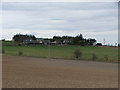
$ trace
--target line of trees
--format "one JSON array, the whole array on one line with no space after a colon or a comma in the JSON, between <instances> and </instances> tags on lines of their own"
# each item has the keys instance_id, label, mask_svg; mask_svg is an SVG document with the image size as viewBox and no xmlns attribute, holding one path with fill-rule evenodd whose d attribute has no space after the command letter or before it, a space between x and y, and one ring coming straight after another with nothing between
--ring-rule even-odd
<instances>
[{"instance_id":1,"label":"line of trees","mask_svg":"<svg viewBox=\"0 0 120 90\"><path fill-rule=\"evenodd\" d=\"M90 45L94 45L97 41L94 39L90 39L92 38L87 39L83 38L83 35L81 34L78 35L74 37L70 36L61 36L63 37L58 36L54 36L53 39L54 40L58 40L62 42L63 43L77 45L82 45L80 46Z\"/></svg>"},{"instance_id":2,"label":"line of trees","mask_svg":"<svg viewBox=\"0 0 120 90\"><path fill-rule=\"evenodd\" d=\"M87 39L83 38L83 35L81 34L78 35L74 37L70 36L53 36L53 38L51 39L47 39L48 40L50 40L50 42L55 42L56 40L56 43L60 44L64 44L77 45L85 46L86 45L93 45L97 42L96 41L95 39L90 39L92 38ZM37 40L37 38L33 35L29 35L25 34L27 35L17 34L13 36L13 40L17 42L22 43L27 40ZM47 40L45 39L42 40Z\"/></svg>"},{"instance_id":3,"label":"line of trees","mask_svg":"<svg viewBox=\"0 0 120 90\"><path fill-rule=\"evenodd\" d=\"M13 40L20 43L24 42L26 40L36 40L36 37L33 35L29 35L25 34L27 35L19 34L17 34L13 36Z\"/></svg>"}]
</instances>

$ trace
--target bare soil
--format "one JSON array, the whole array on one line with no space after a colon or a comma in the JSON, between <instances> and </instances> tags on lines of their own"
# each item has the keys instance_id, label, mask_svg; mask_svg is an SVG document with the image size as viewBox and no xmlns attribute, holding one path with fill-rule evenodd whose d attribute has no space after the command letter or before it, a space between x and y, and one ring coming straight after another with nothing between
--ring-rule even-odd
<instances>
[{"instance_id":1,"label":"bare soil","mask_svg":"<svg viewBox=\"0 0 120 90\"><path fill-rule=\"evenodd\" d=\"M5 88L117 88L118 86L118 64L116 63L105 63L101 62L83 61L68 60L56 59L38 58L31 57L15 56L9 56L3 55L2 68L2 87Z\"/></svg>"}]
</instances>

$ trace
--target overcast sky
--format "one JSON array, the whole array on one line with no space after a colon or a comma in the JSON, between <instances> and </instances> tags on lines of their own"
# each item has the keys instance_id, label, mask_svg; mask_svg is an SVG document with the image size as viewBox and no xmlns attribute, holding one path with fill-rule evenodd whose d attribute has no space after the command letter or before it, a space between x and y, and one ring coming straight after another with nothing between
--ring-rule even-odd
<instances>
[{"instance_id":1,"label":"overcast sky","mask_svg":"<svg viewBox=\"0 0 120 90\"><path fill-rule=\"evenodd\" d=\"M17 3L11 2L5 2L3 3L2 4L2 28L3 26L2 33L2 38L4 38L10 40L12 39L13 35L20 33L23 34L32 34L39 38L43 37L46 38L50 38L54 36L55 35L63 36L64 35L75 36L81 33L86 38L94 38L99 42L103 43L103 40L105 37L106 43L111 43L113 44L118 42L118 10L117 2L108 2L104 3L96 2L98 3L90 2L59 2L61 3L55 2L44 2L46 3L39 2L35 3L25 2ZM1 15L1 11L0 13Z\"/></svg>"}]
</instances>

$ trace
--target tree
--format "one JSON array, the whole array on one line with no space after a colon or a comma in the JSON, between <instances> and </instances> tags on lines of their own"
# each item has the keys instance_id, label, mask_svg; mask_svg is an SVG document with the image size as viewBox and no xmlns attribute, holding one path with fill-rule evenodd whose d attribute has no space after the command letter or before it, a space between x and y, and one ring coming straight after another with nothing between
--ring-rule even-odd
<instances>
[{"instance_id":1,"label":"tree","mask_svg":"<svg viewBox=\"0 0 120 90\"><path fill-rule=\"evenodd\" d=\"M62 39L63 43L68 44L73 44L73 41L74 37L70 36L62 36Z\"/></svg>"},{"instance_id":2,"label":"tree","mask_svg":"<svg viewBox=\"0 0 120 90\"><path fill-rule=\"evenodd\" d=\"M93 44L97 42L96 41L95 39L88 38L90 39L87 39L88 46L89 45L95 45Z\"/></svg>"},{"instance_id":3,"label":"tree","mask_svg":"<svg viewBox=\"0 0 120 90\"><path fill-rule=\"evenodd\" d=\"M53 39L55 41L59 44L61 44L63 40L62 41L62 37L58 36L54 36Z\"/></svg>"},{"instance_id":4,"label":"tree","mask_svg":"<svg viewBox=\"0 0 120 90\"><path fill-rule=\"evenodd\" d=\"M76 49L74 52L74 54L75 58L79 59L82 55L82 53L80 49Z\"/></svg>"},{"instance_id":5,"label":"tree","mask_svg":"<svg viewBox=\"0 0 120 90\"><path fill-rule=\"evenodd\" d=\"M78 45L82 45L84 43L84 39L81 33L80 35L78 35L74 38L73 43L74 41L74 44Z\"/></svg>"},{"instance_id":6,"label":"tree","mask_svg":"<svg viewBox=\"0 0 120 90\"><path fill-rule=\"evenodd\" d=\"M36 40L36 37L33 35L29 35L25 34L27 35L19 34L17 34L13 36L13 39L14 41L22 43L27 40Z\"/></svg>"}]
</instances>

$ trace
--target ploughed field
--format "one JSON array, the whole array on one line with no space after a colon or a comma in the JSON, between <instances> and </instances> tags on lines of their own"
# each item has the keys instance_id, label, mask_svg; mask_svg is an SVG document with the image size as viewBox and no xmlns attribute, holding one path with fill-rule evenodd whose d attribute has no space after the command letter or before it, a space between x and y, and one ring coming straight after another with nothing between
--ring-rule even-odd
<instances>
[{"instance_id":1,"label":"ploughed field","mask_svg":"<svg viewBox=\"0 0 120 90\"><path fill-rule=\"evenodd\" d=\"M106 47L90 46L86 46L70 45L50 45L52 46L46 45L38 45L24 46L20 46L16 45L16 46L9 45L7 46L3 45L4 54L9 55L18 55L19 52L21 52L23 56L32 56L46 58L53 58L58 59L56 58L67 59L77 59L74 56L74 51L79 48L82 53L81 57L78 59L83 60L87 60L102 61L113 62L117 62L118 58L118 48L116 47Z\"/></svg>"},{"instance_id":2,"label":"ploughed field","mask_svg":"<svg viewBox=\"0 0 120 90\"><path fill-rule=\"evenodd\" d=\"M117 88L118 86L118 67L117 63L111 63L99 62L83 61L71 60L57 59L41 58L33 57L19 56L15 56L3 55L2 68L2 76L3 81L2 82L3 88Z\"/></svg>"}]
</instances>

